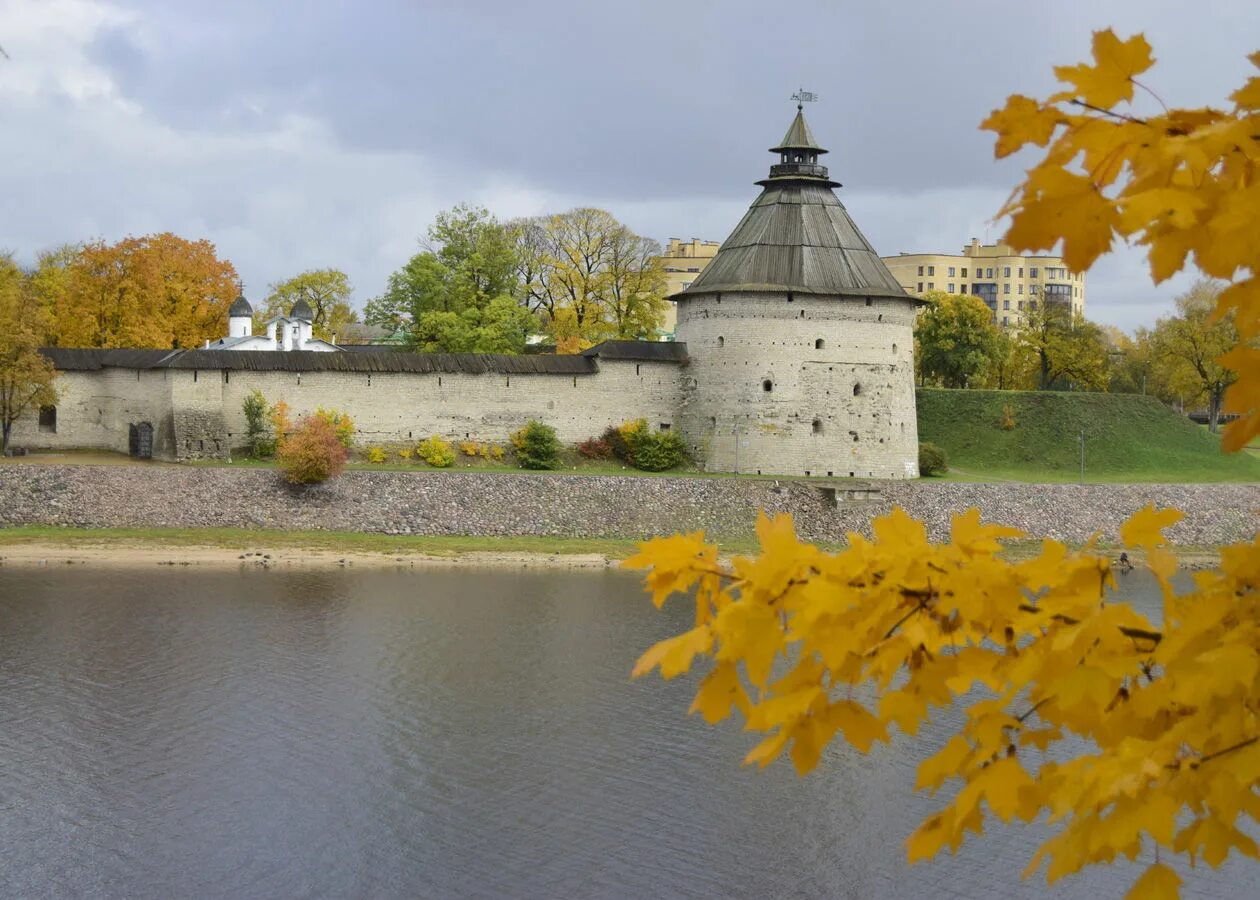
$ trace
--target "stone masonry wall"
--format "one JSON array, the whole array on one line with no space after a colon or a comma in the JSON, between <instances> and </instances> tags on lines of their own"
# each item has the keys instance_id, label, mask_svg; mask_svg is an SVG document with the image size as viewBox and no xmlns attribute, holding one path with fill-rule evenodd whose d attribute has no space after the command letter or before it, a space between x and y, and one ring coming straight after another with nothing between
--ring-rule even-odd
<instances>
[{"instance_id":1,"label":"stone masonry wall","mask_svg":"<svg viewBox=\"0 0 1260 900\"><path fill-rule=\"evenodd\" d=\"M903 479L916 477L918 444L913 377L913 300L742 293L687 296L679 301L677 334L687 343L691 364L683 380L688 399L681 420L689 445L708 470L819 476L824 475Z\"/></svg>"},{"instance_id":2,"label":"stone masonry wall","mask_svg":"<svg viewBox=\"0 0 1260 900\"><path fill-rule=\"evenodd\" d=\"M15 423L11 440L12 446L32 449L95 449L126 453L128 449L129 425L147 421L154 427L154 452L168 457L172 455L174 444L171 402L170 370L103 369L96 371L62 372L56 382L58 392L56 432L38 428L38 410L30 410Z\"/></svg>"},{"instance_id":3,"label":"stone masonry wall","mask_svg":"<svg viewBox=\"0 0 1260 900\"><path fill-rule=\"evenodd\" d=\"M1082 542L1097 530L1114 542L1120 522L1147 502L1181 508L1187 517L1170 531L1173 541L1188 545L1211 545L1249 539L1260 525L1260 485L1053 485L884 482L878 500L835 505L818 485L804 482L702 478L436 472L349 472L326 486L292 489L272 470L146 465L113 467L0 464L0 525L38 524L95 527L224 527L424 534L535 535L636 538L701 529L718 538L750 536L759 510L793 513L799 534L813 541L841 542L850 529L869 534L869 520L898 504L925 521L934 540L947 536L951 515L977 505L986 519L1024 528L1034 535Z\"/></svg>"},{"instance_id":4,"label":"stone masonry wall","mask_svg":"<svg viewBox=\"0 0 1260 900\"><path fill-rule=\"evenodd\" d=\"M254 389L260 390L269 404L284 399L295 419L320 407L346 411L354 418L358 443L418 440L431 435L503 443L510 433L534 418L554 427L563 443L576 443L632 418L645 417L652 428L673 427L678 414L680 366L675 362L600 360L598 373L586 375L534 374L525 375L444 373L438 374L161 369L155 370L110 369L61 373L56 434L40 432L36 409L17 422L12 445L34 449L97 449L128 452L128 424L148 421L155 427L155 456L167 459L225 458L231 450L247 445L243 400Z\"/></svg>"}]
</instances>

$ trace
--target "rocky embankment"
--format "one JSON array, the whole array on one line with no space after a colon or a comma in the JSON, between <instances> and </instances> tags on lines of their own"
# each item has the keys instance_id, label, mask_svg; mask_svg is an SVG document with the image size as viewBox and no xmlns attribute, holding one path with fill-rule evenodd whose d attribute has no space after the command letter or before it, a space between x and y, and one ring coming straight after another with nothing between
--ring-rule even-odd
<instances>
[{"instance_id":1,"label":"rocky embankment","mask_svg":"<svg viewBox=\"0 0 1260 900\"><path fill-rule=\"evenodd\" d=\"M1217 545L1251 538L1260 524L1260 484L1088 485L973 484L925 481L871 483L879 495L871 500L848 501L839 482L840 497L816 483L710 478L352 471L325 486L292 489L271 470L161 466L0 465L0 525L38 524L89 527L220 527L371 532L398 534L528 535L631 538L702 529L719 538L750 535L758 510L793 513L801 537L814 541L841 541L848 530L869 533L871 519L899 505L926 522L933 539L945 537L953 514L978 505L985 519L1023 528L1031 534L1081 542L1097 531L1113 542L1123 519L1147 503L1180 508L1187 517L1169 532L1173 542L1184 545Z\"/></svg>"}]
</instances>

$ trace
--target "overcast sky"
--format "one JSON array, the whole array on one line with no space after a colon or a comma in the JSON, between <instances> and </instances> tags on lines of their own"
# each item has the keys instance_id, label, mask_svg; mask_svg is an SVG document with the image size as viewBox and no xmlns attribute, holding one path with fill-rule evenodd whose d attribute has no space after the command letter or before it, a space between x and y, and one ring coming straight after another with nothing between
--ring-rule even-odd
<instances>
[{"instance_id":1,"label":"overcast sky","mask_svg":"<svg viewBox=\"0 0 1260 900\"><path fill-rule=\"evenodd\" d=\"M991 0L898 2L497 2L277 0L0 0L0 151L0 247L31 263L39 250L61 243L169 230L188 238L209 238L239 269L254 300L272 283L308 268L337 267L350 274L360 307L409 256L436 212L461 201L483 204L502 218L594 205L604 207L644 235L723 240L747 208L794 111L788 96L802 84L821 98L806 111L849 212L880 253L956 251L973 236L996 240L1002 227L990 222L1029 159L993 162L991 136L976 125L1011 92L1043 96L1053 87L1051 67L1087 59L1091 30L1111 25L1122 35L1144 30L1160 62L1146 81L1168 105L1220 105L1250 71L1244 55L1260 47L1260 18L1253 0L1159 0L1029 3ZM1088 273L1088 316L1129 329L1162 314L1183 282L1151 288L1140 251L1122 248Z\"/></svg>"}]
</instances>

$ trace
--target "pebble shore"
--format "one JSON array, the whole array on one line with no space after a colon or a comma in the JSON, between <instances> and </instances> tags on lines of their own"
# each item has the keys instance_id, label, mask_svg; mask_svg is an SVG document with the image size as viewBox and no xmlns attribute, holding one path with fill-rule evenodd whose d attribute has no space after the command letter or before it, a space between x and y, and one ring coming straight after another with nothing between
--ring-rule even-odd
<instances>
[{"instance_id":1,"label":"pebble shore","mask_svg":"<svg viewBox=\"0 0 1260 900\"><path fill-rule=\"evenodd\" d=\"M216 527L438 535L442 534L636 538L704 528L715 539L745 537L752 533L758 510L792 513L802 539L839 543L850 530L869 535L871 519L898 505L925 522L934 541L946 538L952 515L976 505L985 519L1021 528L1032 534L1078 543L1101 531L1105 541L1116 541L1118 525L1146 503L1180 508L1187 516L1168 533L1174 544L1210 547L1252 538L1260 526L1260 484L1147 484L1053 485L921 481L868 483L879 492L874 499L846 501L843 482L834 483L841 495L816 482L707 478L439 472L348 472L325 486L291 488L274 470L162 466L142 467L11 465L0 467L0 525L165 528Z\"/></svg>"}]
</instances>

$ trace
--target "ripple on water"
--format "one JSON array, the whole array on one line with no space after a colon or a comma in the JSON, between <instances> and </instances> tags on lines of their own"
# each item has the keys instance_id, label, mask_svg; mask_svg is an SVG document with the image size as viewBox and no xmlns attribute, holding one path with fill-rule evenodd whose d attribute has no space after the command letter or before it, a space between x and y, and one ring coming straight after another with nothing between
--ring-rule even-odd
<instances>
[{"instance_id":1,"label":"ripple on water","mask_svg":"<svg viewBox=\"0 0 1260 900\"><path fill-rule=\"evenodd\" d=\"M834 746L818 773L799 781L786 766L755 773L737 765L752 739L728 724L712 729L685 715L694 681L628 680L630 666L643 648L684 625L685 607L653 612L632 579L618 573L469 571L319 572L28 571L0 569L0 877L0 896L726 897L1091 897L1122 894L1135 875L1132 866L1105 867L1047 889L1017 878L1041 835L1037 828L996 828L952 857L911 868L904 863L902 840L940 801L910 793L916 762L941 742L947 720L870 757ZM1246 894L1243 865L1192 873L1190 896L1222 897Z\"/></svg>"}]
</instances>

